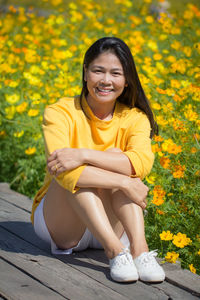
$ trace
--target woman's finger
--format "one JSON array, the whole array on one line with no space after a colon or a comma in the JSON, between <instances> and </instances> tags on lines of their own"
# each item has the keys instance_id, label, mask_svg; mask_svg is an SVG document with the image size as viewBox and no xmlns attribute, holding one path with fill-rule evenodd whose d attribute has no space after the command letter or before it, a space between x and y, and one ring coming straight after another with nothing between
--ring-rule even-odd
<instances>
[{"instance_id":1,"label":"woman's finger","mask_svg":"<svg viewBox=\"0 0 200 300\"><path fill-rule=\"evenodd\" d=\"M47 162L49 162L55 159L56 159L57 155L56 151L52 152L54 153L51 153L47 160Z\"/></svg>"}]
</instances>

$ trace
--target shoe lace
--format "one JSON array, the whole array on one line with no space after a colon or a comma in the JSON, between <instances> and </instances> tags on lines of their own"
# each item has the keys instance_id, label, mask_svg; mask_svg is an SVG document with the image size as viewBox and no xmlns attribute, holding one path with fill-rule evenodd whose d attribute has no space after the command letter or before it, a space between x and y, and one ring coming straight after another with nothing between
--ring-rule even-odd
<instances>
[{"instance_id":1,"label":"shoe lace","mask_svg":"<svg viewBox=\"0 0 200 300\"><path fill-rule=\"evenodd\" d=\"M120 265L128 265L133 264L133 260L129 250L127 247L126 249L125 249L121 252L118 254L116 261L115 259L115 265L120 267Z\"/></svg>"},{"instance_id":2,"label":"shoe lace","mask_svg":"<svg viewBox=\"0 0 200 300\"><path fill-rule=\"evenodd\" d=\"M157 263L155 259L156 256L158 255L157 250L153 250L153 251L143 253L143 255L141 255L140 259L140 263L144 265L148 264L149 266L149 264L153 265L157 265Z\"/></svg>"}]
</instances>

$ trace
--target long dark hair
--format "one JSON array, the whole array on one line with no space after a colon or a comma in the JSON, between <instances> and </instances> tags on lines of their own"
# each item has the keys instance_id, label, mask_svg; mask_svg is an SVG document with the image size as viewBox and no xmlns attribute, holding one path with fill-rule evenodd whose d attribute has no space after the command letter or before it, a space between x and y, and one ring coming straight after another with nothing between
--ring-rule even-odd
<instances>
[{"instance_id":1,"label":"long dark hair","mask_svg":"<svg viewBox=\"0 0 200 300\"><path fill-rule=\"evenodd\" d=\"M83 85L80 97L81 101L84 94L85 98L88 94L87 83L84 79L85 72L84 67L87 69L92 61L98 57L102 53L109 51L115 54L121 62L123 69L126 81L128 85L124 89L123 93L116 100L126 105L131 108L136 107L143 111L147 116L150 122L151 126L151 137L158 132L158 128L157 124L154 119L153 113L151 109L150 104L145 94L140 82L135 65L133 57L129 48L121 39L114 37L105 37L98 40L93 44L89 48L85 54L83 65L82 78L82 83Z\"/></svg>"}]
</instances>

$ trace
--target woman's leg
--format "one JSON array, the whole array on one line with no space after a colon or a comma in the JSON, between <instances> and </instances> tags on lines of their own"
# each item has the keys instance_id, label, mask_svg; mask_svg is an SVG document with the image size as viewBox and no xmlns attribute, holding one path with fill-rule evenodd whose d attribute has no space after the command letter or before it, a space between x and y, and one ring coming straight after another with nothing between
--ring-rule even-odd
<instances>
[{"instance_id":1,"label":"woman's leg","mask_svg":"<svg viewBox=\"0 0 200 300\"><path fill-rule=\"evenodd\" d=\"M121 222L126 232L130 242L130 247L131 253L134 258L140 255L141 253L149 251L145 236L144 221L143 212L141 208L128 199L124 193L119 190L114 190L116 191L111 191L112 201L111 200L113 210Z\"/></svg>"},{"instance_id":2,"label":"woman's leg","mask_svg":"<svg viewBox=\"0 0 200 300\"><path fill-rule=\"evenodd\" d=\"M54 180L53 180L46 195L44 203L44 217L47 227L54 242L61 248L66 249L74 247L79 242L87 227L102 245L105 250L107 257L111 258L119 254L124 247L117 236L120 236L122 229L119 225L115 227L116 234L114 231L110 223L99 195L96 189L80 189L77 193L73 194L63 188Z\"/></svg>"}]
</instances>

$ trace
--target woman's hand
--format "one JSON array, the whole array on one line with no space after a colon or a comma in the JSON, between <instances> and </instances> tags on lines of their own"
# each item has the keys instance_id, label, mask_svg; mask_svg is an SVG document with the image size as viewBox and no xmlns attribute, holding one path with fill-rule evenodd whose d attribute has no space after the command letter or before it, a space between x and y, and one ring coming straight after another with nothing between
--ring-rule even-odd
<instances>
[{"instance_id":1,"label":"woman's hand","mask_svg":"<svg viewBox=\"0 0 200 300\"><path fill-rule=\"evenodd\" d=\"M146 198L148 194L149 188L142 182L140 178L133 178L127 177L122 183L122 187L121 189L126 195L131 200L136 204L140 206L143 209L145 209L147 204L146 199Z\"/></svg>"},{"instance_id":2,"label":"woman's hand","mask_svg":"<svg viewBox=\"0 0 200 300\"><path fill-rule=\"evenodd\" d=\"M72 170L84 164L83 152L82 150L84 149L70 148L62 148L64 149L59 149L54 151L49 157L47 161L47 167L50 174L53 175L57 176L63 172Z\"/></svg>"}]
</instances>

